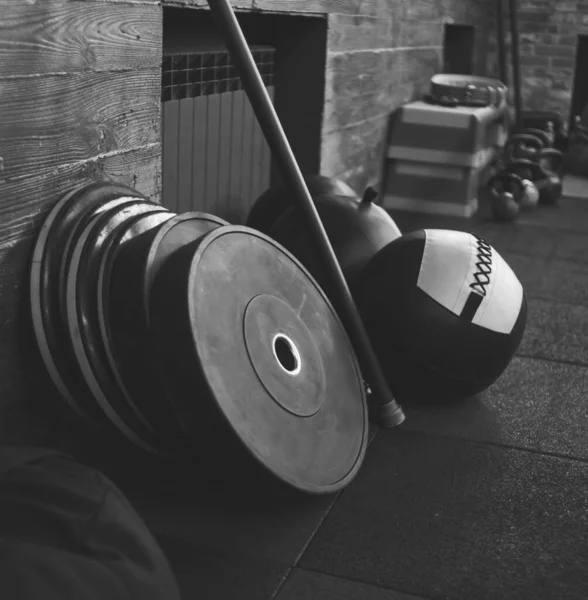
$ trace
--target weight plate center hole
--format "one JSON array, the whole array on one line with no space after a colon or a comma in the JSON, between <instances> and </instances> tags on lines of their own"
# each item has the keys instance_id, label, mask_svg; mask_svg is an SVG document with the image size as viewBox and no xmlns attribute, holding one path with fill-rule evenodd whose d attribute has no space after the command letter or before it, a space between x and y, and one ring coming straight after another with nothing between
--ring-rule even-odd
<instances>
[{"instance_id":1,"label":"weight plate center hole","mask_svg":"<svg viewBox=\"0 0 588 600\"><path fill-rule=\"evenodd\" d=\"M273 339L272 346L274 355L280 367L290 375L294 376L300 373L301 369L301 358L298 350L292 340L283 334L277 334Z\"/></svg>"}]
</instances>

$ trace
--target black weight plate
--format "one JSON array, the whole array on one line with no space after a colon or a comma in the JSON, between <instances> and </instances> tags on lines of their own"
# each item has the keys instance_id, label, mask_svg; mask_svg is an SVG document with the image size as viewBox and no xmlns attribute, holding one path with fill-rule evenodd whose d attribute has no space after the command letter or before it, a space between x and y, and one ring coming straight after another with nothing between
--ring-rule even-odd
<instances>
[{"instance_id":1,"label":"black weight plate","mask_svg":"<svg viewBox=\"0 0 588 600\"><path fill-rule=\"evenodd\" d=\"M102 194L99 200L94 204L89 204L85 207L82 207L75 221L71 227L63 249L58 281L59 299L59 304L62 316L66 314L65 298L67 282L66 279L66 273L75 246L78 238L95 215L103 213L108 210L127 203L141 201L150 206L156 207L162 210L167 210L159 204L149 201L143 196L136 192L132 195L126 194L123 196L112 191L108 194Z\"/></svg>"},{"instance_id":2,"label":"black weight plate","mask_svg":"<svg viewBox=\"0 0 588 600\"><path fill-rule=\"evenodd\" d=\"M77 401L86 391L79 373L73 368L71 355L63 342L65 338L65 325L63 315L60 311L60 290L59 279L64 250L71 232L80 216L90 209L111 200L127 196L138 197L137 192L126 186L103 182L78 187L67 194L54 206L45 220L38 235L33 253L30 276L30 304L34 331L41 356L49 375L59 392L72 408L81 416L86 416L80 408Z\"/></svg>"},{"instance_id":3,"label":"black weight plate","mask_svg":"<svg viewBox=\"0 0 588 600\"><path fill-rule=\"evenodd\" d=\"M228 466L247 454L260 467L296 489L312 493L330 493L347 486L359 469L365 452L368 429L366 401L358 364L345 330L328 299L309 273L289 252L267 236L247 227L229 226L216 229L172 254L158 273L151 292L150 325L168 383L198 451L203 452L209 461L218 459Z\"/></svg>"},{"instance_id":4,"label":"black weight plate","mask_svg":"<svg viewBox=\"0 0 588 600\"><path fill-rule=\"evenodd\" d=\"M160 267L173 252L219 226L229 225L226 221L215 216L199 212L189 212L175 216L161 225L132 239L117 248L104 276L104 282L111 282L102 289L108 292L108 299L103 299L104 314L98 314L103 336L109 336L109 345L113 350L113 360L118 364L121 375L132 396L141 400L141 409L148 421L161 432L163 438L169 440L183 435L182 424L175 414L174 408L159 382L157 364L153 358L148 327L150 293L153 281Z\"/></svg>"},{"instance_id":5,"label":"black weight plate","mask_svg":"<svg viewBox=\"0 0 588 600\"><path fill-rule=\"evenodd\" d=\"M149 443L153 436L144 431L150 429L143 423L135 423L142 420L140 414L131 414L133 406L125 402L124 393L117 385L117 381L111 370L103 347L97 322L97 292L100 265L103 257L112 245L120 243L122 234L135 224L138 218L171 218L171 214L157 205L136 202L111 209L94 217L81 234L74 248L67 272L67 288L66 295L67 323L77 363L96 402L109 420L131 441L148 450L154 450Z\"/></svg>"}]
</instances>

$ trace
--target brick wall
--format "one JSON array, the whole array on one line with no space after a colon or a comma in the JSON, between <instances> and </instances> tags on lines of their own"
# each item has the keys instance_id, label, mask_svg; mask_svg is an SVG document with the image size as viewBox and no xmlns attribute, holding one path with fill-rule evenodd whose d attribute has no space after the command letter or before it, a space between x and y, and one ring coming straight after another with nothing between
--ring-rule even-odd
<instances>
[{"instance_id":1,"label":"brick wall","mask_svg":"<svg viewBox=\"0 0 588 600\"><path fill-rule=\"evenodd\" d=\"M554 110L564 118L564 123L568 121L572 94L577 40L579 34L588 34L588 0L519 0L518 7L522 87L524 108L540 110ZM497 75L496 54L494 50L489 57L489 71ZM508 33L509 22L505 21L505 26ZM510 70L510 51L508 57ZM494 39L491 46L495 48Z\"/></svg>"}]
</instances>

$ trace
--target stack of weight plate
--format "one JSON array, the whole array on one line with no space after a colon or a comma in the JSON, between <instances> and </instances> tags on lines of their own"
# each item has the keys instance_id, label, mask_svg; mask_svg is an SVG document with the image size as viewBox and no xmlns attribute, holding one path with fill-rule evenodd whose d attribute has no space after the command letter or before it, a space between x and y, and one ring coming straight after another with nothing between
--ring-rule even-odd
<instances>
[{"instance_id":1,"label":"stack of weight plate","mask_svg":"<svg viewBox=\"0 0 588 600\"><path fill-rule=\"evenodd\" d=\"M79 415L101 426L107 422L134 444L150 452L167 456L196 456L223 470L251 468L308 493L326 493L341 489L353 479L365 455L368 427L365 394L358 365L348 338L330 302L308 272L289 252L265 235L247 227L231 225L213 215L198 213L174 214L122 185L100 182L71 191L53 208L43 225L34 252L31 274L31 307L37 341L47 370L62 396Z\"/></svg>"}]
</instances>

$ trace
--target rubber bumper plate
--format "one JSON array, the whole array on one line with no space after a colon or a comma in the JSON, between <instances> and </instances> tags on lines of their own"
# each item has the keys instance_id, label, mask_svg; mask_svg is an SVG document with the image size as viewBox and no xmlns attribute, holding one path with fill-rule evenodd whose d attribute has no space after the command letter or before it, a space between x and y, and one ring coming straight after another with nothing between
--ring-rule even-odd
<instances>
[{"instance_id":1,"label":"rubber bumper plate","mask_svg":"<svg viewBox=\"0 0 588 600\"><path fill-rule=\"evenodd\" d=\"M197 450L225 467L242 455L250 458L248 465L272 474L284 483L299 490L317 494L337 491L349 483L360 468L367 444L368 424L365 395L358 364L349 340L329 300L305 268L290 253L267 236L245 226L227 226L216 229L173 253L161 268L155 280L150 296L150 327L166 376L165 380Z\"/></svg>"},{"instance_id":2,"label":"rubber bumper plate","mask_svg":"<svg viewBox=\"0 0 588 600\"><path fill-rule=\"evenodd\" d=\"M103 335L108 338L114 361L118 366L122 378L131 395L140 401L142 414L153 429L158 432L162 443L170 449L183 438L185 431L181 416L176 410L172 400L161 385L158 363L153 354L149 328L149 299L154 279L167 258L181 247L198 239L204 234L228 223L216 216L199 212L189 212L175 216L158 226L116 247L108 266L108 271L102 279L111 283L104 288L103 310L99 317Z\"/></svg>"},{"instance_id":3,"label":"rubber bumper plate","mask_svg":"<svg viewBox=\"0 0 588 600\"><path fill-rule=\"evenodd\" d=\"M140 199L148 201L133 189L126 186L104 182L79 187L66 194L53 208L43 223L34 248L30 276L30 302L34 331L41 356L49 375L60 394L79 415L85 416L75 399L85 394L86 390L80 373L70 367L74 359L71 347L67 342L64 308L65 283L64 272L73 246L83 224L99 212L115 206Z\"/></svg>"},{"instance_id":4,"label":"rubber bumper plate","mask_svg":"<svg viewBox=\"0 0 588 600\"><path fill-rule=\"evenodd\" d=\"M171 218L173 214L159 206L138 201L116 207L98 215L87 226L79 237L67 269L67 285L66 302L67 324L77 363L94 400L92 414L96 414L96 407L128 439L147 450L154 451L153 442L154 435L149 428L123 384L107 342L102 336L99 324L103 291L103 278L104 265L117 247L125 243L134 235L139 235Z\"/></svg>"}]
</instances>

